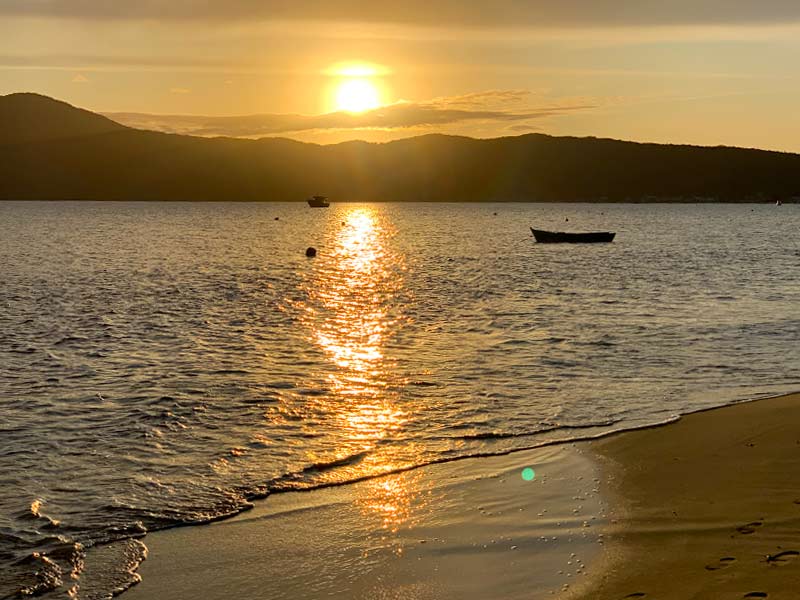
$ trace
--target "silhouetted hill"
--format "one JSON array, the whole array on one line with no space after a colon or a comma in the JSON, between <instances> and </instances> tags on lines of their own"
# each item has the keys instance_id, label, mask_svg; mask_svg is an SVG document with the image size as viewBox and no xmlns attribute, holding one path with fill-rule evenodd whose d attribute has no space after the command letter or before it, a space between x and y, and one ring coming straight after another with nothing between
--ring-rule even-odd
<instances>
[{"instance_id":1,"label":"silhouetted hill","mask_svg":"<svg viewBox=\"0 0 800 600\"><path fill-rule=\"evenodd\" d=\"M129 129L96 114L33 93L0 96L0 199L238 200L265 201L301 200L320 192L335 200L460 201L505 200L527 201L620 200L763 200L800 196L800 155L741 148L646 144L591 138L554 137L538 134L484 140L431 134L382 144L350 142L325 147L283 139L248 140L183 136Z\"/></svg>"},{"instance_id":2,"label":"silhouetted hill","mask_svg":"<svg viewBox=\"0 0 800 600\"><path fill-rule=\"evenodd\" d=\"M3 144L9 141L38 141L52 139L94 135L123 130L128 128L100 115L74 107L66 103L42 95L31 93L19 93L0 96L0 130Z\"/></svg>"}]
</instances>

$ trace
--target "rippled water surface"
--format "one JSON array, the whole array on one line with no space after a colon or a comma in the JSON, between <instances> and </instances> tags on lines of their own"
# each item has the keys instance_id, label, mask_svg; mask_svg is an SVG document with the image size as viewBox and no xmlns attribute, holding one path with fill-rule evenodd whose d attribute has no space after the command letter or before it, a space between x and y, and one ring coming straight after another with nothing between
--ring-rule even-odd
<instances>
[{"instance_id":1,"label":"rippled water surface","mask_svg":"<svg viewBox=\"0 0 800 600\"><path fill-rule=\"evenodd\" d=\"M800 376L800 242L796 235L800 206L737 205L337 204L322 210L297 204L39 203L0 203L0 595L70 590L82 598L100 598L129 584L144 547L134 539L153 529L229 516L264 494L342 482L456 457L493 453L663 421L700 408L797 389ZM528 227L618 231L613 245L536 245ZM101 576L85 581L84 549L103 543ZM320 252L313 260L303 254L311 244Z\"/></svg>"}]
</instances>

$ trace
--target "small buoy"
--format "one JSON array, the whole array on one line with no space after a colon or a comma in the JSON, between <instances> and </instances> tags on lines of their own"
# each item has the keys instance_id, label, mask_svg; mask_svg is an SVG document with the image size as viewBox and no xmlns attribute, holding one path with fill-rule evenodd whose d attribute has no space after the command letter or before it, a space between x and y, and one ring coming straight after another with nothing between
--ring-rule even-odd
<instances>
[{"instance_id":1,"label":"small buoy","mask_svg":"<svg viewBox=\"0 0 800 600\"><path fill-rule=\"evenodd\" d=\"M495 212L494 211L493 216L497 216L498 214L499 213Z\"/></svg>"},{"instance_id":2,"label":"small buoy","mask_svg":"<svg viewBox=\"0 0 800 600\"><path fill-rule=\"evenodd\" d=\"M279 220L279 217L275 217L274 220L277 221Z\"/></svg>"},{"instance_id":3,"label":"small buoy","mask_svg":"<svg viewBox=\"0 0 800 600\"><path fill-rule=\"evenodd\" d=\"M309 257L315 257L317 253L317 250L313 247L308 247L306 251L306 256Z\"/></svg>"},{"instance_id":4,"label":"small buoy","mask_svg":"<svg viewBox=\"0 0 800 600\"><path fill-rule=\"evenodd\" d=\"M565 222L568 222L570 220L567 218L565 218Z\"/></svg>"}]
</instances>

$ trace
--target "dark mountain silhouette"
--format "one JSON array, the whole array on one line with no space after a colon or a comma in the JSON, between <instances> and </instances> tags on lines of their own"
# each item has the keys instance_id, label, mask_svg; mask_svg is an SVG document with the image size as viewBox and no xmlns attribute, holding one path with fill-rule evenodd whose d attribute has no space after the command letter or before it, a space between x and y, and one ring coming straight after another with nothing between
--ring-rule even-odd
<instances>
[{"instance_id":1,"label":"dark mountain silhouette","mask_svg":"<svg viewBox=\"0 0 800 600\"><path fill-rule=\"evenodd\" d=\"M742 148L646 144L594 138L554 137L538 134L484 140L431 134L382 144L353 142L324 146L274 138L251 140L182 136L127 128L107 118L34 93L0 96L0 199L190 200L271 201L302 200L311 194L323 193L335 200L456 201L603 201L661 201L692 200L751 201L800 196L800 155Z\"/></svg>"},{"instance_id":2,"label":"dark mountain silhouette","mask_svg":"<svg viewBox=\"0 0 800 600\"><path fill-rule=\"evenodd\" d=\"M39 141L101 134L116 131L121 131L128 128L107 118L88 111L76 108L66 103L41 95L28 93L0 96L0 132L2 132L2 143Z\"/></svg>"}]
</instances>

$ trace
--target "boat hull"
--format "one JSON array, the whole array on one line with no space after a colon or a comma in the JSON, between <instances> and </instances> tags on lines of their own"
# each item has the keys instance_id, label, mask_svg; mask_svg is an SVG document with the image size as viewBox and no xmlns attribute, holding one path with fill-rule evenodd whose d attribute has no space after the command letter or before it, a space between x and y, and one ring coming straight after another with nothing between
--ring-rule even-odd
<instances>
[{"instance_id":1,"label":"boat hull","mask_svg":"<svg viewBox=\"0 0 800 600\"><path fill-rule=\"evenodd\" d=\"M531 228L534 237L538 243L607 243L612 242L615 236L615 232L591 232L581 233L559 232L552 232Z\"/></svg>"},{"instance_id":2,"label":"boat hull","mask_svg":"<svg viewBox=\"0 0 800 600\"><path fill-rule=\"evenodd\" d=\"M313 196L307 199L307 202L310 207L321 208L327 208L330 204L325 196Z\"/></svg>"}]
</instances>

